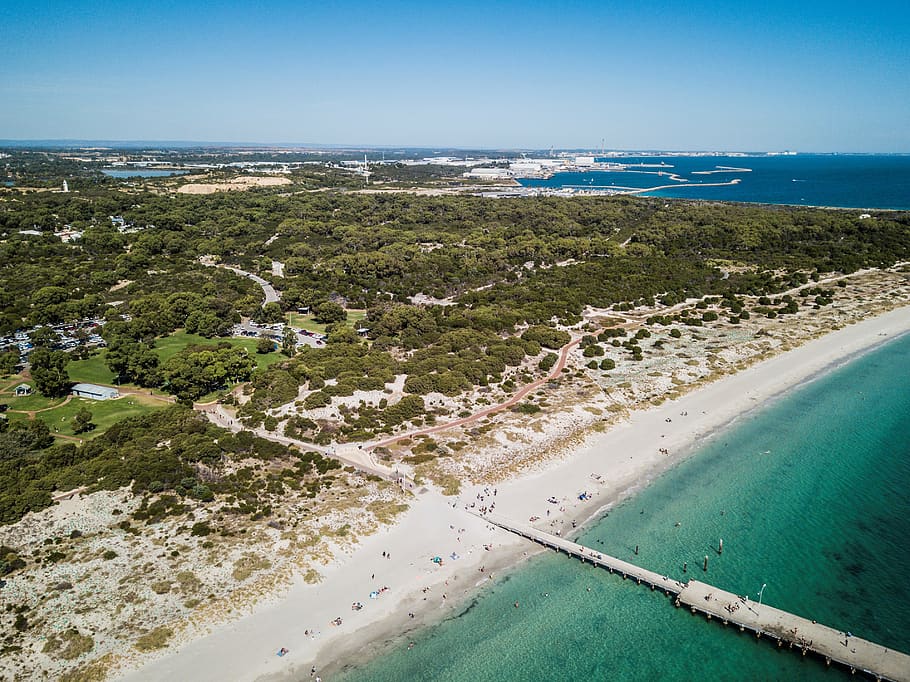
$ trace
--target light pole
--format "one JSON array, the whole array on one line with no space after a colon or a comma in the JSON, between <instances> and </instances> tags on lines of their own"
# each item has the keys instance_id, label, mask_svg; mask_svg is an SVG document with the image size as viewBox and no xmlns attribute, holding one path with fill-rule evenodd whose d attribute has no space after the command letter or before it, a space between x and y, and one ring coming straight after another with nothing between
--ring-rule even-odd
<instances>
[{"instance_id":1,"label":"light pole","mask_svg":"<svg viewBox=\"0 0 910 682\"><path fill-rule=\"evenodd\" d=\"M763 592L766 586L766 584L763 584L759 593L759 605L761 605L762 598Z\"/></svg>"}]
</instances>

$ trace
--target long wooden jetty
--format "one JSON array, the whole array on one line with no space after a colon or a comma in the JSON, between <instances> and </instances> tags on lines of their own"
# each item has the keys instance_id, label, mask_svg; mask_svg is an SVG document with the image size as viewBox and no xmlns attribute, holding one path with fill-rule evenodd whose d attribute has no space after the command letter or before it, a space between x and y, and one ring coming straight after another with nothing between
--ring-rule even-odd
<instances>
[{"instance_id":1,"label":"long wooden jetty","mask_svg":"<svg viewBox=\"0 0 910 682\"><path fill-rule=\"evenodd\" d=\"M677 607L686 606L694 613L701 613L711 620L752 632L759 638L766 637L779 646L798 650L803 656L811 652L823 658L827 664L837 663L849 669L851 673L861 672L880 680L910 682L910 656L816 622L695 580L685 583L527 525L515 522L493 514L486 514L482 518L506 530L542 545L600 567L671 596Z\"/></svg>"}]
</instances>

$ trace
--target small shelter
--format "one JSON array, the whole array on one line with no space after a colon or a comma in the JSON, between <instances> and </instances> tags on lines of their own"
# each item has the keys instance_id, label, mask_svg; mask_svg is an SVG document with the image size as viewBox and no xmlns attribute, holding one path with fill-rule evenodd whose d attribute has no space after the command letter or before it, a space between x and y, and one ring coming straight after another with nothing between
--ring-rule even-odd
<instances>
[{"instance_id":1,"label":"small shelter","mask_svg":"<svg viewBox=\"0 0 910 682\"><path fill-rule=\"evenodd\" d=\"M22 383L14 389L15 396L19 397L31 395L32 391L32 387L26 383Z\"/></svg>"}]
</instances>

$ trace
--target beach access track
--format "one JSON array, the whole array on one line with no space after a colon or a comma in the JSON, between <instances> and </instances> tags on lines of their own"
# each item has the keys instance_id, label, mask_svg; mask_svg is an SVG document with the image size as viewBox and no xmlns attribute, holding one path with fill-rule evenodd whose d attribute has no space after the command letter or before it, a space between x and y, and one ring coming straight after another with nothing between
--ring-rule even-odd
<instances>
[{"instance_id":1,"label":"beach access track","mask_svg":"<svg viewBox=\"0 0 910 682\"><path fill-rule=\"evenodd\" d=\"M701 613L710 620L717 619L723 624L750 630L759 638L768 637L780 647L796 648L805 656L809 651L822 657L829 666L833 662L843 665L853 673L862 672L876 679L898 682L910 682L910 656L805 618L695 580L684 583L530 526L493 514L481 516L492 524L542 545L621 575L625 579L631 579L672 596L677 607L686 606L694 613Z\"/></svg>"}]
</instances>

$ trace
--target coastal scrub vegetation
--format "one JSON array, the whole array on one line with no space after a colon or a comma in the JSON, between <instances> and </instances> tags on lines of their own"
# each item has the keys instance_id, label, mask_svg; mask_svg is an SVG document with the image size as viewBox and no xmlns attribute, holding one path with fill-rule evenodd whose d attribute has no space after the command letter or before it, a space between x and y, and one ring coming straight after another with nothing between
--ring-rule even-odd
<instances>
[{"instance_id":1,"label":"coastal scrub vegetation","mask_svg":"<svg viewBox=\"0 0 910 682\"><path fill-rule=\"evenodd\" d=\"M250 428L262 425L314 443L362 441L409 424L430 423L447 412L428 403L427 396L453 397L474 390L511 390L550 371L570 337L563 327L579 323L586 308L626 312L644 304L671 306L701 298L697 307L650 318L649 327L672 325L669 336L720 321L736 324L754 315L775 318L831 304L838 287L811 284L823 273L847 273L910 259L910 213L878 212L866 220L853 211L737 205L637 197L587 197L490 200L482 197L292 191L308 187L315 175L291 175L292 185L201 195L176 193L170 183L117 181L57 157L16 151L8 165L17 182L32 180L39 189L66 176L74 192L4 191L0 196L0 335L31 329L30 373L37 391L46 396L64 396L71 383L66 366L87 354L93 375L173 394L185 404L249 381L236 416ZM0 519L7 523L48 504L54 491L83 486L132 486L135 493L162 495L141 510L151 518L218 495L232 496L243 513L258 513L269 506L240 468L226 470L223 463L247 457L293 461L293 455L257 439L220 434L186 409L175 408L127 419L82 446L54 441L41 420L0 424ZM309 312L328 334L324 345L296 350L286 331L280 340L285 358L253 340L223 339L240 319L279 323L302 311ZM583 340L582 354L602 372L643 359L647 350L664 342L610 327ZM76 335L99 331L107 348L64 352L54 347L41 325L68 325ZM282 295L264 307L262 290L250 279L213 264L233 265L270 281ZM342 401L360 392L383 394L399 376L403 395L351 404ZM314 414L275 416L274 410L295 401ZM302 459L291 466L309 487L312 463ZM352 308L366 310L357 331L344 322ZM91 415L81 413L71 430L90 429ZM317 410L334 410L341 423L318 418ZM59 238L64 229L79 235L68 242ZM804 284L797 296L783 293ZM274 491L288 483L278 476Z\"/></svg>"},{"instance_id":2,"label":"coastal scrub vegetation","mask_svg":"<svg viewBox=\"0 0 910 682\"><path fill-rule=\"evenodd\" d=\"M0 523L12 523L30 511L37 511L52 504L52 492L85 488L88 492L101 489L114 490L126 486L143 499L133 518L150 523L219 498L234 514L268 515L274 497L290 486L314 497L322 487L332 484L325 474L340 465L314 452L301 453L247 432L233 434L210 424L203 416L185 407L177 406L121 421L97 438L80 446L70 442L54 443L43 421L17 422L0 436Z\"/></svg>"},{"instance_id":3,"label":"coastal scrub vegetation","mask_svg":"<svg viewBox=\"0 0 910 682\"><path fill-rule=\"evenodd\" d=\"M312 583L321 578L312 564L406 510L407 492L316 452L343 443L386 442L373 453L385 463L405 462L414 478L454 495L467 477L493 479L533 461L531 440L571 400L602 427L632 404L657 403L789 344L782 320L803 313L809 335L845 321L843 301L870 293L851 272L910 260L910 214L753 206L635 197L495 198L347 192L363 184L346 171L318 164L288 172L289 185L198 195L178 192L186 178L114 180L94 166L50 153L11 150L3 164L13 189L0 188L0 360L4 382L0 415L0 524L10 524L0 551L0 575L15 585L42 574L3 614L5 655L30 672L27 645L57 662L86 663L59 676L103 675L101 661L119 648L151 653L176 639L176 620L217 604L226 593L256 595L260 579L280 580L290 563ZM104 492L71 504L102 505L88 514L105 528L56 526L45 509L68 492ZM97 403L65 398L73 382L125 385L146 395ZM411 432L511 400L511 408L431 438ZM400 186L426 181L448 183L447 171L390 165L380 173ZM80 593L76 573L57 574L70 564L87 577L93 566L118 592L118 599ZM244 430L233 433L206 420L216 400L237 426L299 441L294 448ZM78 595L82 605L63 628L50 630L53 599ZM255 274L275 286L281 299L267 303L258 283L219 264ZM561 350L574 339L580 343L561 372L555 373ZM230 182L236 171L210 170L206 181ZM96 627L107 601L113 602L108 631ZM175 164L192 161L197 151L167 152ZM250 338L252 323L271 325L268 338ZM287 323L311 336L301 348ZM74 348L57 342L59 330L79 342ZM494 432L503 423L519 423L523 431ZM22 382L35 389L31 396L13 394ZM482 463L490 446L507 453ZM254 161L267 152L223 157ZM752 346L751 355L735 353L735 344ZM515 399L516 392L535 381L541 384ZM161 400L161 392L178 397L177 406ZM67 178L71 192L54 191Z\"/></svg>"}]
</instances>

